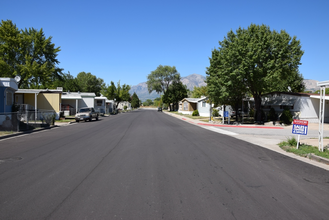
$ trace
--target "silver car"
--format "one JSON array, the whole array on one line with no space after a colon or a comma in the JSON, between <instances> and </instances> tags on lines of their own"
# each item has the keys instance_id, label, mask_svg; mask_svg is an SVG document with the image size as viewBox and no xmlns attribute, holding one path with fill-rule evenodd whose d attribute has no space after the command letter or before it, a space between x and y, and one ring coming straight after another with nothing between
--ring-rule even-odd
<instances>
[{"instance_id":1,"label":"silver car","mask_svg":"<svg viewBox=\"0 0 329 220\"><path fill-rule=\"evenodd\" d=\"M99 116L98 112L95 111L94 108L90 107L84 107L86 108L81 108L75 116L75 118L76 122L83 121L91 121L94 117L97 121Z\"/></svg>"}]
</instances>

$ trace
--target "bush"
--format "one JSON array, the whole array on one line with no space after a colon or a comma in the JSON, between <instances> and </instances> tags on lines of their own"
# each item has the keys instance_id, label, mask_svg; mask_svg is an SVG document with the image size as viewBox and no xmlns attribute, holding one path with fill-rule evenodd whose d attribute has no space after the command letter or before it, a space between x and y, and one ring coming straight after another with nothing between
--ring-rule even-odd
<instances>
[{"instance_id":1,"label":"bush","mask_svg":"<svg viewBox=\"0 0 329 220\"><path fill-rule=\"evenodd\" d=\"M291 124L293 120L292 115L288 107L285 107L283 112L281 116L280 117L280 123L283 123L289 125Z\"/></svg>"},{"instance_id":2,"label":"bush","mask_svg":"<svg viewBox=\"0 0 329 220\"><path fill-rule=\"evenodd\" d=\"M199 116L199 114L198 110L194 110L192 114L192 116Z\"/></svg>"},{"instance_id":3,"label":"bush","mask_svg":"<svg viewBox=\"0 0 329 220\"><path fill-rule=\"evenodd\" d=\"M212 116L214 117L218 117L219 115L219 111L217 109L213 109Z\"/></svg>"},{"instance_id":4,"label":"bush","mask_svg":"<svg viewBox=\"0 0 329 220\"><path fill-rule=\"evenodd\" d=\"M251 109L250 109L249 113L249 117L255 117L255 112L253 108Z\"/></svg>"},{"instance_id":5,"label":"bush","mask_svg":"<svg viewBox=\"0 0 329 220\"><path fill-rule=\"evenodd\" d=\"M275 112L274 108L271 108L268 115L268 119L271 121L276 121L278 117L277 113Z\"/></svg>"},{"instance_id":6,"label":"bush","mask_svg":"<svg viewBox=\"0 0 329 220\"><path fill-rule=\"evenodd\" d=\"M127 106L124 106L124 110L126 111L127 110Z\"/></svg>"}]
</instances>

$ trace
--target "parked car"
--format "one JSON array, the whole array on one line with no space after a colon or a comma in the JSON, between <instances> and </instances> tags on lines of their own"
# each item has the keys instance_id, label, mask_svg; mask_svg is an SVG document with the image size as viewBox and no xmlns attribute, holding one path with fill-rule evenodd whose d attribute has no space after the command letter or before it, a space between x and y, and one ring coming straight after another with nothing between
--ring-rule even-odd
<instances>
[{"instance_id":1,"label":"parked car","mask_svg":"<svg viewBox=\"0 0 329 220\"><path fill-rule=\"evenodd\" d=\"M162 113L162 107L158 107L158 112L161 111Z\"/></svg>"},{"instance_id":2,"label":"parked car","mask_svg":"<svg viewBox=\"0 0 329 220\"><path fill-rule=\"evenodd\" d=\"M98 120L99 114L99 113L94 110L94 108L90 107L84 107L86 108L81 108L75 116L76 123L77 122L82 121L91 121L94 117L97 121Z\"/></svg>"}]
</instances>

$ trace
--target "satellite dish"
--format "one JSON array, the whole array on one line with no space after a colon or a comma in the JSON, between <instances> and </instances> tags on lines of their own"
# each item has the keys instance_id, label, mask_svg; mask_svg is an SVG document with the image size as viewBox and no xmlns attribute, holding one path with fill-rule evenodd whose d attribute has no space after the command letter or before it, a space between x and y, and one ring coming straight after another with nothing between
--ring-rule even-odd
<instances>
[{"instance_id":1,"label":"satellite dish","mask_svg":"<svg viewBox=\"0 0 329 220\"><path fill-rule=\"evenodd\" d=\"M15 78L15 81L18 83L21 79L21 77L17 75Z\"/></svg>"},{"instance_id":2,"label":"satellite dish","mask_svg":"<svg viewBox=\"0 0 329 220\"><path fill-rule=\"evenodd\" d=\"M288 91L291 92L291 88L292 87L288 86Z\"/></svg>"}]
</instances>

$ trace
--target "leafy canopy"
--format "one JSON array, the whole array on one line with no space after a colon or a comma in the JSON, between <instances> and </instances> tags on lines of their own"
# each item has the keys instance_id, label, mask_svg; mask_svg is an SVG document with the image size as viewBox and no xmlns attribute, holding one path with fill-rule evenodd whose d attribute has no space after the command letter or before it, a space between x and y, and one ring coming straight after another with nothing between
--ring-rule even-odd
<instances>
[{"instance_id":1,"label":"leafy canopy","mask_svg":"<svg viewBox=\"0 0 329 220\"><path fill-rule=\"evenodd\" d=\"M180 81L176 82L176 81L172 83L164 94L162 98L163 102L169 105L172 103L177 107L179 101L187 97L187 87Z\"/></svg>"},{"instance_id":2,"label":"leafy canopy","mask_svg":"<svg viewBox=\"0 0 329 220\"><path fill-rule=\"evenodd\" d=\"M207 98L208 94L208 88L207 86L203 86L199 87L194 86L191 97L194 98L201 98L201 96L206 96Z\"/></svg>"},{"instance_id":3,"label":"leafy canopy","mask_svg":"<svg viewBox=\"0 0 329 220\"><path fill-rule=\"evenodd\" d=\"M212 51L212 56L210 59L210 65L207 69L207 77L208 91L209 95L215 103L220 103L225 104L237 98L241 98L246 94L250 94L254 97L258 120L261 116L261 95L267 93L276 91L283 92L289 91L296 92L300 92L304 90L303 78L298 69L303 52L301 49L300 41L295 37L291 37L287 32L283 30L279 32L270 30L269 26L251 24L247 29L239 28L235 33L231 30L223 40L219 42L219 48Z\"/></svg>"},{"instance_id":4,"label":"leafy canopy","mask_svg":"<svg viewBox=\"0 0 329 220\"><path fill-rule=\"evenodd\" d=\"M88 73L84 72L80 72L77 76L76 79L81 90L81 91L86 92L93 92L98 96L100 95L101 91L105 85L105 84L103 80L104 79L98 78L94 75L92 75L89 71Z\"/></svg>"},{"instance_id":5,"label":"leafy canopy","mask_svg":"<svg viewBox=\"0 0 329 220\"><path fill-rule=\"evenodd\" d=\"M133 93L131 100L131 105L133 108L137 108L140 107L140 101L136 93L134 91L134 95Z\"/></svg>"},{"instance_id":6,"label":"leafy canopy","mask_svg":"<svg viewBox=\"0 0 329 220\"><path fill-rule=\"evenodd\" d=\"M4 21L3 19L0 24L0 67L1 77L9 77L13 78L18 75L22 78L18 84L19 88L43 88L50 87L53 81L62 77L62 70L57 66L59 63L57 56L60 48L55 46L51 41L52 37L46 38L43 29L37 30L33 28L22 30L18 30L15 24L13 24L11 20Z\"/></svg>"},{"instance_id":7,"label":"leafy canopy","mask_svg":"<svg viewBox=\"0 0 329 220\"><path fill-rule=\"evenodd\" d=\"M116 87L113 81L111 81L111 84L106 86L103 86L102 93L102 94L110 100L114 100L115 98L116 104L117 102L116 107L118 106L120 102L127 101L131 101L130 98L131 97L129 93L129 90L132 88L128 85L124 84L121 86L119 81Z\"/></svg>"},{"instance_id":8,"label":"leafy canopy","mask_svg":"<svg viewBox=\"0 0 329 220\"><path fill-rule=\"evenodd\" d=\"M171 67L172 66L165 66L159 65L156 70L152 71L147 77L147 84L149 93L153 92L151 91L155 91L158 93L165 93L169 86L172 82L176 82L180 80L180 75L177 71L175 66Z\"/></svg>"}]
</instances>

